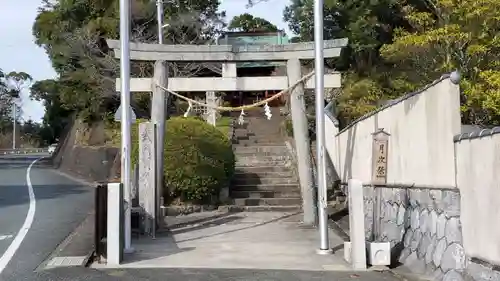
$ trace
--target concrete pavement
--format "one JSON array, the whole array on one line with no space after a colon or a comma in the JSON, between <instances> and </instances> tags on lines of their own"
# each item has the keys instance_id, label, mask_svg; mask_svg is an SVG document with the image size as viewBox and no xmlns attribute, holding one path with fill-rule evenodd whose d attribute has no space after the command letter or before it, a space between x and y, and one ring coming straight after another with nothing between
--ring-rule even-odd
<instances>
[{"instance_id":1,"label":"concrete pavement","mask_svg":"<svg viewBox=\"0 0 500 281\"><path fill-rule=\"evenodd\" d=\"M343 240L331 231L329 236L331 247L337 250L333 255L318 255L315 250L319 247L317 229L305 227L301 225L302 214L290 212L245 212L231 213L215 211L167 218L168 230L157 235L155 239L142 236L132 241L135 253L125 255L124 262L116 267L121 268L203 268L222 269L227 268L281 270L312 270L316 271L333 270L349 271L350 267L343 259ZM94 268L110 268L115 266L93 263Z\"/></svg>"},{"instance_id":2,"label":"concrete pavement","mask_svg":"<svg viewBox=\"0 0 500 281\"><path fill-rule=\"evenodd\" d=\"M4 281L17 280L20 275L32 274L51 254L64 239L87 217L93 206L93 189L56 172L41 159L29 169L30 164L40 156L38 155L20 155L18 156L0 157L0 239L0 261L0 280Z\"/></svg>"}]
</instances>

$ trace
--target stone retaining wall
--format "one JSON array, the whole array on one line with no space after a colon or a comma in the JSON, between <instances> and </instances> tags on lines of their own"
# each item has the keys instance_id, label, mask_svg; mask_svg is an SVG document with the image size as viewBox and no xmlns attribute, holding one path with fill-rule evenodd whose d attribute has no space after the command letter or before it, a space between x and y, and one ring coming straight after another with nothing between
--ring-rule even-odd
<instances>
[{"instance_id":1,"label":"stone retaining wall","mask_svg":"<svg viewBox=\"0 0 500 281\"><path fill-rule=\"evenodd\" d=\"M500 280L500 273L494 267L482 264L466 257L462 242L462 235L460 217L460 193L456 190L441 190L433 189L364 187L365 215L365 234L367 241L382 241L391 243L393 262L399 261L415 273L424 275L432 280ZM374 212L379 204L380 208L379 215ZM373 222L378 223L379 230L375 231L376 227ZM374 222L374 217L380 218ZM381 199L377 202L377 195Z\"/></svg>"}]
</instances>

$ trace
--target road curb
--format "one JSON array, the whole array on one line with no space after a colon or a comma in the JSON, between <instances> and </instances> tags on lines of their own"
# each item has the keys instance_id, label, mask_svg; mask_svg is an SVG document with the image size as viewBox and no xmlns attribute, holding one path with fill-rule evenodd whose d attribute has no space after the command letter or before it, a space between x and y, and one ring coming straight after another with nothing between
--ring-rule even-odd
<instances>
[{"instance_id":1,"label":"road curb","mask_svg":"<svg viewBox=\"0 0 500 281\"><path fill-rule=\"evenodd\" d=\"M46 260L39 265L36 271L61 267L87 267L90 262L94 252L93 238L94 226L95 212L91 212L86 217L57 247L49 256Z\"/></svg>"}]
</instances>

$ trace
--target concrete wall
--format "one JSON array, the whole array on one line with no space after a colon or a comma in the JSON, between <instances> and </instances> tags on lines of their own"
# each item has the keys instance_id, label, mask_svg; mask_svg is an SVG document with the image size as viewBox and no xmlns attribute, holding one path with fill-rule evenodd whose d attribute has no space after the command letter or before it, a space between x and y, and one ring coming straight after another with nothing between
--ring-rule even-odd
<instances>
[{"instance_id":1,"label":"concrete wall","mask_svg":"<svg viewBox=\"0 0 500 281\"><path fill-rule=\"evenodd\" d=\"M436 188L452 188L456 186L455 177L453 136L460 133L461 122L460 116L459 88L451 82L448 76L444 77L420 91L403 96L378 110L361 118L349 126L338 132L331 117L326 117L326 148L336 168L339 176L344 183L351 178L356 178L367 184L371 182L372 150L372 133L381 127L390 134L389 140L387 176L387 183L400 186L414 186Z\"/></svg>"},{"instance_id":2,"label":"concrete wall","mask_svg":"<svg viewBox=\"0 0 500 281\"><path fill-rule=\"evenodd\" d=\"M455 138L457 177L457 185L461 194L461 217L465 251L468 256L480 259L500 266L500 196L500 127L496 128L469 134L460 135Z\"/></svg>"},{"instance_id":3,"label":"concrete wall","mask_svg":"<svg viewBox=\"0 0 500 281\"><path fill-rule=\"evenodd\" d=\"M353 178L362 180L364 184L364 205L365 237L367 241L383 241L391 243L392 261L404 264L407 268L432 280L500 280L500 228L498 224L500 179L500 128L478 131L471 126L464 128L460 123L459 88L446 76L420 91L405 96L358 120L340 132L336 120L327 110L325 127L327 139L325 145L340 179L344 183ZM381 127L390 134L388 156L387 185L371 186L372 154L372 133Z\"/></svg>"}]
</instances>

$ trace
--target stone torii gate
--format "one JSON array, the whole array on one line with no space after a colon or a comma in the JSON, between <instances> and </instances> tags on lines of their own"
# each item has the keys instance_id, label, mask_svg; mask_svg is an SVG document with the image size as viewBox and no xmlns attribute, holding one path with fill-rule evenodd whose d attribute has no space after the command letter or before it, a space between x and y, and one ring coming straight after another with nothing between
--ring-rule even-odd
<instances>
[{"instance_id":1,"label":"stone torii gate","mask_svg":"<svg viewBox=\"0 0 500 281\"><path fill-rule=\"evenodd\" d=\"M225 45L173 45L134 43L130 43L130 59L137 61L155 61L154 78L132 78L130 82L130 92L153 92L151 115L152 121L156 126L157 149L156 154L157 163L156 168L157 174L156 189L162 185L164 136L165 128L167 92L155 85L160 85L174 92L213 92L236 91L263 91L289 88L302 78L300 60L314 60L314 42L306 42L283 45L245 45L241 46ZM310 154L304 97L304 89L314 89L314 75L302 83L292 89L290 101L292 120L298 163L299 177L304 209L304 223L312 225L315 221L316 215L314 206L315 190L312 175L312 168ZM168 77L167 61L174 62L220 62L222 66L222 77ZM236 62L254 62L256 61L279 62L286 62L287 76L247 77L237 77ZM324 58L331 58L340 56L341 49L347 45L348 39L324 40ZM342 85L340 73L325 74L324 81L325 88L338 88ZM107 40L108 46L114 50L115 58L120 58L120 40ZM120 79L116 79L116 91L120 91Z\"/></svg>"}]
</instances>

